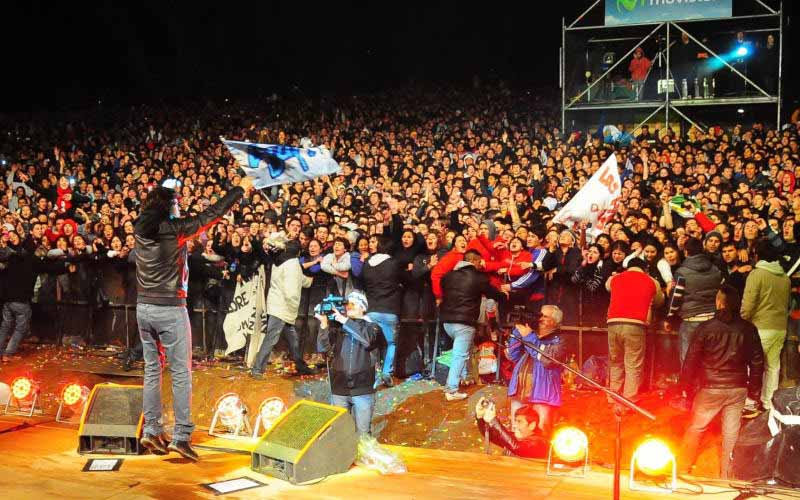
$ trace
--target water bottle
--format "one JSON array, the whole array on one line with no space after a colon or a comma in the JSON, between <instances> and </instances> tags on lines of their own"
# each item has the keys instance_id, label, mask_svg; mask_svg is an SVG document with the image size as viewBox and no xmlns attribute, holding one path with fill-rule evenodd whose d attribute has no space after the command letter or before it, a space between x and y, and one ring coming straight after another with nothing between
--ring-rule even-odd
<instances>
[{"instance_id":1,"label":"water bottle","mask_svg":"<svg viewBox=\"0 0 800 500\"><path fill-rule=\"evenodd\" d=\"M710 98L709 97L709 86L707 77L703 77L703 97L706 99Z\"/></svg>"},{"instance_id":2,"label":"water bottle","mask_svg":"<svg viewBox=\"0 0 800 500\"><path fill-rule=\"evenodd\" d=\"M688 96L688 84L686 79L684 78L681 83L682 98L687 100Z\"/></svg>"},{"instance_id":3,"label":"water bottle","mask_svg":"<svg viewBox=\"0 0 800 500\"><path fill-rule=\"evenodd\" d=\"M695 99L700 98L700 92L699 81L697 77L695 77L694 82L694 94L693 96Z\"/></svg>"},{"instance_id":4,"label":"water bottle","mask_svg":"<svg viewBox=\"0 0 800 500\"><path fill-rule=\"evenodd\" d=\"M715 78L712 77L711 82L711 97L714 98L715 96Z\"/></svg>"},{"instance_id":5,"label":"water bottle","mask_svg":"<svg viewBox=\"0 0 800 500\"><path fill-rule=\"evenodd\" d=\"M238 261L234 261L230 263L229 269L231 273L235 273L237 269L238 265Z\"/></svg>"}]
</instances>

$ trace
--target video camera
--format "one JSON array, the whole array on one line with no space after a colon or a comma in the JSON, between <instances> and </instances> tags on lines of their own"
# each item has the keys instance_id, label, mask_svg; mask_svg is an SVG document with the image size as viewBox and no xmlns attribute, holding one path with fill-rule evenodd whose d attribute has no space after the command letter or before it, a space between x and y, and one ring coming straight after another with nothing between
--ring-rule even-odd
<instances>
[{"instance_id":1,"label":"video camera","mask_svg":"<svg viewBox=\"0 0 800 500\"><path fill-rule=\"evenodd\" d=\"M542 315L540 312L535 312L527 311L524 306L515 306L508 314L507 319L508 317L507 323L511 326L518 324L523 324L536 328Z\"/></svg>"},{"instance_id":2,"label":"video camera","mask_svg":"<svg viewBox=\"0 0 800 500\"><path fill-rule=\"evenodd\" d=\"M331 321L335 320L334 319L336 311L343 315L347 315L344 306L346 302L345 298L331 294L330 293L327 297L323 298L321 302L314 307L314 315L324 315Z\"/></svg>"}]
</instances>

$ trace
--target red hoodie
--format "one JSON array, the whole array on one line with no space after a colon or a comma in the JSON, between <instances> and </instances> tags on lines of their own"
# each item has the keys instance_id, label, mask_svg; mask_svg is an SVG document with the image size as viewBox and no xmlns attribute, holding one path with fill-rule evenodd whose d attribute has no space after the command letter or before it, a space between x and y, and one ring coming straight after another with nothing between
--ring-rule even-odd
<instances>
[{"instance_id":1,"label":"red hoodie","mask_svg":"<svg viewBox=\"0 0 800 500\"><path fill-rule=\"evenodd\" d=\"M66 200L65 197L68 194L72 195L72 189L70 188L62 189L61 187L57 187L57 193L58 195L56 205L57 211L62 214L66 212L71 209L72 205L71 200Z\"/></svg>"}]
</instances>

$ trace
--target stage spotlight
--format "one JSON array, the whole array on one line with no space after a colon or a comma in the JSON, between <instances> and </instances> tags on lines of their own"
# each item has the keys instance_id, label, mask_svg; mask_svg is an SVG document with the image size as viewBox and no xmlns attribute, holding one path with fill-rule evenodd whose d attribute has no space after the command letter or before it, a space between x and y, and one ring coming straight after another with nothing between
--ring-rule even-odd
<instances>
[{"instance_id":1,"label":"stage spotlight","mask_svg":"<svg viewBox=\"0 0 800 500\"><path fill-rule=\"evenodd\" d=\"M738 108L737 111L737 113L742 114L744 114L745 110L742 108Z\"/></svg>"},{"instance_id":2,"label":"stage spotlight","mask_svg":"<svg viewBox=\"0 0 800 500\"><path fill-rule=\"evenodd\" d=\"M19 376L13 380L10 389L10 394L5 406L5 414L12 414L26 416L30 417L34 414L39 395L39 386L37 382L28 376ZM10 410L12 403L16 408L16 410Z\"/></svg>"},{"instance_id":3,"label":"stage spotlight","mask_svg":"<svg viewBox=\"0 0 800 500\"><path fill-rule=\"evenodd\" d=\"M238 394L231 392L223 395L217 400L211 425L208 434L219 437L234 438L239 437L243 430L248 436L250 433L250 425L247 416L248 411L247 407L241 399ZM224 432L214 432L218 423L224 428Z\"/></svg>"},{"instance_id":4,"label":"stage spotlight","mask_svg":"<svg viewBox=\"0 0 800 500\"><path fill-rule=\"evenodd\" d=\"M736 51L736 55L740 57L744 57L744 56L748 55L749 51L747 47L743 46L739 46Z\"/></svg>"},{"instance_id":5,"label":"stage spotlight","mask_svg":"<svg viewBox=\"0 0 800 500\"><path fill-rule=\"evenodd\" d=\"M676 487L677 466L675 456L668 445L662 440L655 438L648 438L637 447L631 459L630 486L630 490L647 491L661 491L662 488L647 487L640 484L636 481L636 471L640 472L645 475L651 477L671 477L671 483L668 483L667 489L673 491Z\"/></svg>"},{"instance_id":6,"label":"stage spotlight","mask_svg":"<svg viewBox=\"0 0 800 500\"><path fill-rule=\"evenodd\" d=\"M30 378L22 376L15 379L12 383L12 396L16 399L21 400L25 400L32 394L34 389L34 383Z\"/></svg>"},{"instance_id":7,"label":"stage spotlight","mask_svg":"<svg viewBox=\"0 0 800 500\"><path fill-rule=\"evenodd\" d=\"M274 423L286 410L286 406L281 398L277 397L271 397L266 399L260 404L256 422L254 425L253 433L253 437L258 437L262 427L264 432L268 431Z\"/></svg>"},{"instance_id":8,"label":"stage spotlight","mask_svg":"<svg viewBox=\"0 0 800 500\"><path fill-rule=\"evenodd\" d=\"M588 439L585 433L579 429L574 427L564 427L556 431L551 440L548 456L548 460L547 475L562 475L577 471L577 475L582 477L585 473L588 463Z\"/></svg>"},{"instance_id":9,"label":"stage spotlight","mask_svg":"<svg viewBox=\"0 0 800 500\"><path fill-rule=\"evenodd\" d=\"M65 384L62 388L60 395L60 401L56 417L56 422L67 423L75 423L79 418L85 404L88 399L90 392L89 388L78 383L74 382ZM62 415L65 408L69 409L71 414L71 418L63 419Z\"/></svg>"}]
</instances>

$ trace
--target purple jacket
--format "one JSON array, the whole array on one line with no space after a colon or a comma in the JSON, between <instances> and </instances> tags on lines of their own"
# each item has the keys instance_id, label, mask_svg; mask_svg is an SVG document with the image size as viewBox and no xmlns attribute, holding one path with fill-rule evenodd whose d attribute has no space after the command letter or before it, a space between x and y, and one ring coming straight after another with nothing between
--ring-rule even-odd
<instances>
[{"instance_id":1,"label":"purple jacket","mask_svg":"<svg viewBox=\"0 0 800 500\"><path fill-rule=\"evenodd\" d=\"M515 328L508 347L508 356L515 364L508 390L508 395L516 398L525 403L539 403L554 406L561 406L561 367L546 358L539 359L539 354L532 348L524 345L513 336L521 336ZM565 352L564 345L560 337L555 333L543 339L539 339L534 333L525 337L525 341L530 343L562 362ZM531 394L517 394L519 377L521 368L529 358L533 360L531 365L533 385Z\"/></svg>"}]
</instances>

